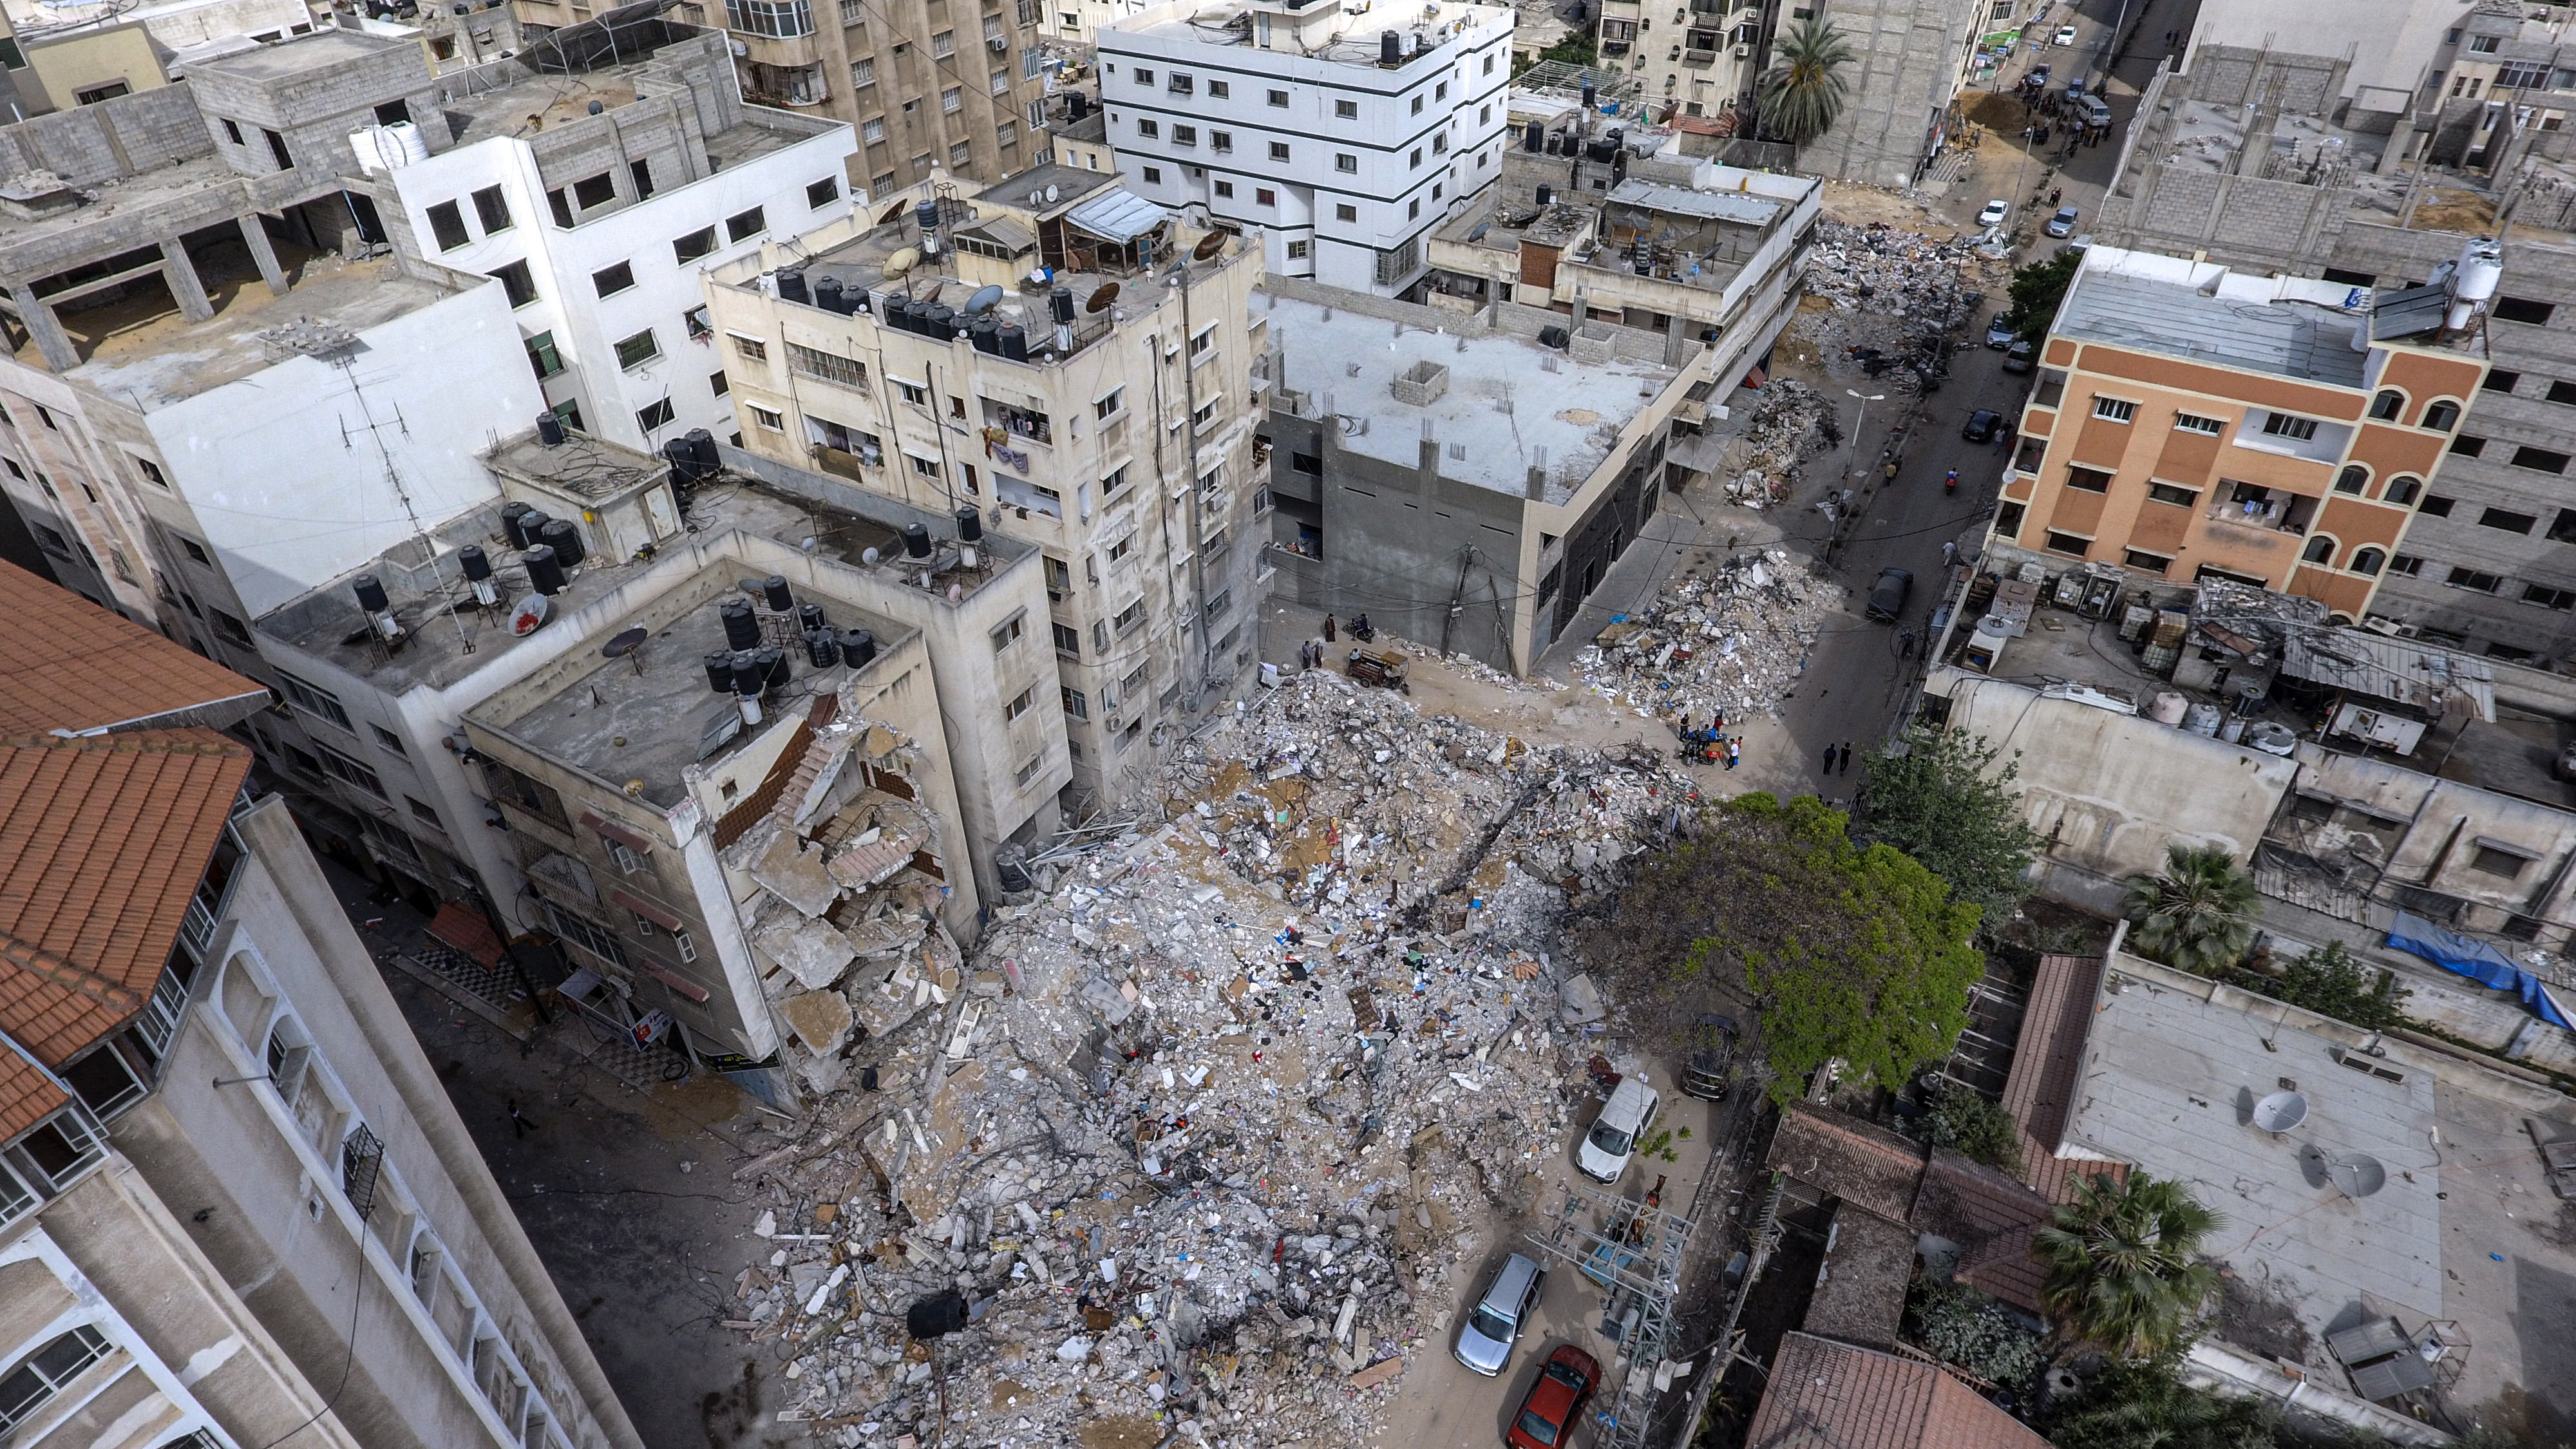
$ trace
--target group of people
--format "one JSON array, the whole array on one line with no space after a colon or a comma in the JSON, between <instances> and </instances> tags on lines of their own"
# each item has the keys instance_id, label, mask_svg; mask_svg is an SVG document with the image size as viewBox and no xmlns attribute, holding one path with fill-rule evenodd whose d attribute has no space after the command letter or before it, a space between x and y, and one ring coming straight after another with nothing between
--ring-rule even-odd
<instances>
[{"instance_id":1,"label":"group of people","mask_svg":"<svg viewBox=\"0 0 2576 1449\"><path fill-rule=\"evenodd\" d=\"M1353 637L1364 642L1372 641L1374 631L1367 615L1364 611L1355 617L1350 626ZM1339 627L1336 617L1328 614L1323 621L1324 642L1330 643L1336 640Z\"/></svg>"},{"instance_id":2,"label":"group of people","mask_svg":"<svg viewBox=\"0 0 2576 1449\"><path fill-rule=\"evenodd\" d=\"M1741 760L1741 737L1724 734L1727 719L1721 707L1714 712L1707 727L1695 727L1690 716L1684 713L1676 728L1682 744L1680 752L1682 758L1720 764L1728 771L1732 771Z\"/></svg>"}]
</instances>

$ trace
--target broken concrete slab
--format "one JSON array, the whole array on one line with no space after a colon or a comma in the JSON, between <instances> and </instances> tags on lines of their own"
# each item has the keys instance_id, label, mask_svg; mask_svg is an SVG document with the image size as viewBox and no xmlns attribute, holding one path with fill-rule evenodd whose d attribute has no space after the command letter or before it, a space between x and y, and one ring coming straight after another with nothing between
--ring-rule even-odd
<instances>
[{"instance_id":1,"label":"broken concrete slab","mask_svg":"<svg viewBox=\"0 0 2576 1449\"><path fill-rule=\"evenodd\" d=\"M810 845L791 830L780 829L752 865L749 874L765 890L811 919L829 911L839 892L829 877L823 851Z\"/></svg>"},{"instance_id":2,"label":"broken concrete slab","mask_svg":"<svg viewBox=\"0 0 2576 1449\"><path fill-rule=\"evenodd\" d=\"M822 920L802 920L782 914L781 918L755 930L751 941L759 950L788 971L809 992L832 987L858 954L850 942Z\"/></svg>"},{"instance_id":3,"label":"broken concrete slab","mask_svg":"<svg viewBox=\"0 0 2576 1449\"><path fill-rule=\"evenodd\" d=\"M815 990L789 997L780 1003L779 1011L806 1049L819 1057L835 1053L848 1039L855 1020L851 1005L840 993L824 990Z\"/></svg>"}]
</instances>

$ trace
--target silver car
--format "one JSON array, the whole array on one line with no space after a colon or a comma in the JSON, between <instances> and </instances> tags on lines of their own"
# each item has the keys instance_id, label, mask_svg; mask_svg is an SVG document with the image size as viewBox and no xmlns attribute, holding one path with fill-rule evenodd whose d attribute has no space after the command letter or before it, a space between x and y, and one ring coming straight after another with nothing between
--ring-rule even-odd
<instances>
[{"instance_id":1,"label":"silver car","mask_svg":"<svg viewBox=\"0 0 2576 1449\"><path fill-rule=\"evenodd\" d=\"M1497 1377L1506 1369L1515 1342L1539 1303L1545 1272L1530 1258L1515 1253L1500 1267L1463 1322L1453 1352L1458 1361L1480 1376Z\"/></svg>"}]
</instances>

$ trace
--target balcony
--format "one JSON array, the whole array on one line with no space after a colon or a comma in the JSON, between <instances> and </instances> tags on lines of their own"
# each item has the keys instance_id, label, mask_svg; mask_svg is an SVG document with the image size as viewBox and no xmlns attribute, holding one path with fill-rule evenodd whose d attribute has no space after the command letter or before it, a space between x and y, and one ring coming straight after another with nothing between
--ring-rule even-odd
<instances>
[{"instance_id":1,"label":"balcony","mask_svg":"<svg viewBox=\"0 0 2576 1449\"><path fill-rule=\"evenodd\" d=\"M2234 481L2218 491L2206 514L2210 520L2243 528L2304 537L2321 501L2316 497Z\"/></svg>"}]
</instances>

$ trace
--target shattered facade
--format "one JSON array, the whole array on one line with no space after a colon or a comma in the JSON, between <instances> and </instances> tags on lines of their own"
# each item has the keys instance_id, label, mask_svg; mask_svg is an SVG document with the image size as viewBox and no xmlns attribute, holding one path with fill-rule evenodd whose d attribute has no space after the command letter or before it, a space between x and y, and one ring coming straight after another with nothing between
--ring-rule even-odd
<instances>
[{"instance_id":1,"label":"shattered facade","mask_svg":"<svg viewBox=\"0 0 2576 1449\"><path fill-rule=\"evenodd\" d=\"M820 1425L824 1444L932 1444L941 1426L984 1442L1158 1445L1175 1433L1227 1447L1358 1442L1414 1354L1444 1352L1450 1288L1490 1247L1468 1228L1490 1204L1528 1212L1580 1109L1569 1089L1589 1048L1570 1023L1598 1019L1600 993L1566 961L1555 930L1570 898L1607 888L1616 862L1665 838L1694 800L1690 782L1651 759L1527 745L1316 670L1294 675L1197 738L1167 779L1170 819L1069 849L1040 864L1043 900L1002 910L956 1001L856 1044L850 1060L876 1092L846 1086L819 1104L799 1137L736 1174L771 1204L759 1227L777 1249L739 1280L732 1327L779 1348L801 1401L779 1416Z\"/></svg>"}]
</instances>

